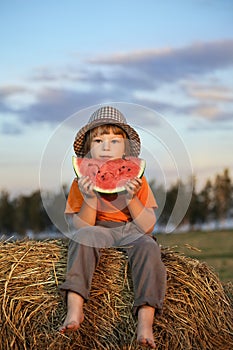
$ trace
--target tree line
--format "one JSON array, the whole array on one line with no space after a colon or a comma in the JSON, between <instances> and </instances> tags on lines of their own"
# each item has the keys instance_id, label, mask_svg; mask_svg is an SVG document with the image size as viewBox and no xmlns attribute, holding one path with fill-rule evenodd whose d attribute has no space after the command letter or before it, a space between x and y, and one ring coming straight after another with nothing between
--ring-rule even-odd
<instances>
[{"instance_id":1,"label":"tree line","mask_svg":"<svg viewBox=\"0 0 233 350\"><path fill-rule=\"evenodd\" d=\"M188 224L190 228L195 226L213 221L217 223L233 217L233 184L228 169L224 169L222 173L216 175L213 181L208 179L202 189L197 192L196 185L194 178L194 186L190 203L186 213L181 224ZM0 235L10 235L14 233L24 236L28 231L32 231L36 234L42 232L54 232L56 228L50 219L43 205L41 197L40 191L38 190L29 195L20 195L12 200L8 191L2 190L0 194ZM165 191L162 186L156 187L154 180L150 184L155 195L157 197L158 192L163 193L166 198L164 206L158 220L159 225L166 225L169 219L175 204L179 188L181 186L185 187L185 184L178 183L171 185L169 189ZM64 209L60 204L64 193L50 194L51 201L50 202L51 207L59 207L60 215L63 215ZM66 186L62 189L68 194Z\"/></svg>"},{"instance_id":2,"label":"tree line","mask_svg":"<svg viewBox=\"0 0 233 350\"><path fill-rule=\"evenodd\" d=\"M201 226L206 223L215 222L217 227L222 221L233 218L233 184L229 173L229 169L226 168L222 173L216 175L212 182L209 178L201 190L197 191L195 177L193 180L193 189L190 203L181 223L188 225L191 230L197 225ZM169 219L175 204L179 188L186 185L179 183L171 186L169 190L166 193L166 202L160 217L159 218L159 224L164 225L168 222Z\"/></svg>"}]
</instances>

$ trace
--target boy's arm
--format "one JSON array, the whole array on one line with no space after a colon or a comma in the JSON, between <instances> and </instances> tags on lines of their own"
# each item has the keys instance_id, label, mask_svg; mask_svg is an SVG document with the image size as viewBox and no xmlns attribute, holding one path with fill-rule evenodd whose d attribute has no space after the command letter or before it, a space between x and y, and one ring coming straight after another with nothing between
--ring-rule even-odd
<instances>
[{"instance_id":1,"label":"boy's arm","mask_svg":"<svg viewBox=\"0 0 233 350\"><path fill-rule=\"evenodd\" d=\"M153 208L147 208L142 204L138 198L138 197L134 196L128 203L128 208L130 212L132 219L141 230L146 233L150 233L153 231L156 221L156 217Z\"/></svg>"},{"instance_id":2,"label":"boy's arm","mask_svg":"<svg viewBox=\"0 0 233 350\"><path fill-rule=\"evenodd\" d=\"M95 192L93 190L93 185L88 177L83 177L78 181L79 187L79 188L84 198L80 211L76 214L73 215L73 223L74 225L77 229L84 226L94 226L96 222L97 202L97 196Z\"/></svg>"},{"instance_id":3,"label":"boy's arm","mask_svg":"<svg viewBox=\"0 0 233 350\"><path fill-rule=\"evenodd\" d=\"M93 198L91 198L85 199L79 212L79 213L73 215L73 222L74 226L78 229L85 226L94 226L96 222L96 213L97 201L97 197Z\"/></svg>"},{"instance_id":4,"label":"boy's arm","mask_svg":"<svg viewBox=\"0 0 233 350\"><path fill-rule=\"evenodd\" d=\"M126 196L126 203L130 212L132 218L135 223L139 226L141 230L146 233L150 233L153 231L156 221L156 217L153 208L149 208L145 207L138 197L136 195L142 185L142 180L138 178L136 178L133 180L128 182L126 186L127 195Z\"/></svg>"}]
</instances>

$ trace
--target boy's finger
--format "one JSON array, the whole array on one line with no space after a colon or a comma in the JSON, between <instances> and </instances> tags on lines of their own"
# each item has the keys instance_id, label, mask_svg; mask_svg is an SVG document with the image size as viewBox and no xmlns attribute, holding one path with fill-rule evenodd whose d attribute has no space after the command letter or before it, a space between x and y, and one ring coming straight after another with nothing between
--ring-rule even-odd
<instances>
[{"instance_id":1,"label":"boy's finger","mask_svg":"<svg viewBox=\"0 0 233 350\"><path fill-rule=\"evenodd\" d=\"M142 179L137 177L135 177L134 180L138 182L136 183L139 183L141 186L142 182Z\"/></svg>"},{"instance_id":2,"label":"boy's finger","mask_svg":"<svg viewBox=\"0 0 233 350\"><path fill-rule=\"evenodd\" d=\"M128 183L133 185L137 187L140 186L141 186L142 182L141 183L141 179L137 178L135 178L130 181Z\"/></svg>"}]
</instances>

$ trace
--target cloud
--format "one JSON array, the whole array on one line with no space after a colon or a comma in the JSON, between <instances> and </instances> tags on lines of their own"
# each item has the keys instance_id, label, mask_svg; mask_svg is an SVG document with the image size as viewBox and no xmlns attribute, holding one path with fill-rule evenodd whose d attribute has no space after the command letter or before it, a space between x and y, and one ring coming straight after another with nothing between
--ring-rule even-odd
<instances>
[{"instance_id":1,"label":"cloud","mask_svg":"<svg viewBox=\"0 0 233 350\"><path fill-rule=\"evenodd\" d=\"M205 101L213 102L217 102L232 103L233 101L233 90L228 87L220 85L220 84L212 82L212 84L201 83L190 81L189 82L182 84L184 88L186 91L187 95L194 99Z\"/></svg>"},{"instance_id":2,"label":"cloud","mask_svg":"<svg viewBox=\"0 0 233 350\"><path fill-rule=\"evenodd\" d=\"M8 122L6 122L4 121L1 126L1 133L7 135L18 135L22 133L22 131L21 127L20 127L14 123L15 124Z\"/></svg>"},{"instance_id":3,"label":"cloud","mask_svg":"<svg viewBox=\"0 0 233 350\"><path fill-rule=\"evenodd\" d=\"M51 83L61 81L78 82L78 81L82 82L86 80L87 78L88 72L84 69L80 68L80 66L77 70L77 66L73 66L67 65L69 66L61 67L46 67L42 66L34 68L34 69L29 79L33 82Z\"/></svg>"},{"instance_id":4,"label":"cloud","mask_svg":"<svg viewBox=\"0 0 233 350\"><path fill-rule=\"evenodd\" d=\"M213 77L216 71L226 70L233 66L233 40L224 40L211 42L195 43L179 48L166 48L159 50L152 50L132 52L107 56L92 58L77 66L68 64L60 68L52 67L37 67L28 81L24 81L24 85L0 86L0 111L3 116L13 112L21 122L28 123L40 122L53 123L61 121L76 112L92 105L113 101L122 101L142 104L163 113L167 112L171 113L196 116L213 121L225 121L230 119L232 114L219 104L223 102L231 104L233 99L232 92L229 87L218 84L213 85L209 83L211 75ZM167 100L159 101L156 91L160 91L164 86L175 89L185 101L185 105L172 96L167 95ZM20 97L24 103L15 105L14 96L17 96L17 103ZM31 94L29 100L25 99L26 94ZM10 128L6 126L3 131L9 132ZM31 89L31 83L35 83Z\"/></svg>"},{"instance_id":5,"label":"cloud","mask_svg":"<svg viewBox=\"0 0 233 350\"><path fill-rule=\"evenodd\" d=\"M23 86L19 85L6 85L1 87L0 88L0 113L8 115L16 112L16 106L15 108L13 103L12 105L12 98L14 98L16 96L23 96L27 93L27 89Z\"/></svg>"},{"instance_id":6,"label":"cloud","mask_svg":"<svg viewBox=\"0 0 233 350\"><path fill-rule=\"evenodd\" d=\"M147 76L150 80L159 81L160 83L167 82L171 82L186 78L192 75L200 75L209 73L219 69L226 69L233 66L233 39L218 41L193 43L195 44L180 48L170 48L159 50L153 50L133 52L121 54L115 54L112 56L89 59L89 63L97 65L101 65L115 67L123 69L127 71L136 72L141 76Z\"/></svg>"},{"instance_id":7,"label":"cloud","mask_svg":"<svg viewBox=\"0 0 233 350\"><path fill-rule=\"evenodd\" d=\"M27 108L19 110L18 113L24 121L26 123L39 122L43 122L56 123L65 119L70 116L74 113L80 110L88 107L95 104L102 103L109 101L110 94L104 93L100 90L95 89L88 91L80 91L65 89L56 89L48 88L38 93L37 98L37 102L32 104Z\"/></svg>"},{"instance_id":8,"label":"cloud","mask_svg":"<svg viewBox=\"0 0 233 350\"><path fill-rule=\"evenodd\" d=\"M214 105L206 104L200 104L192 108L189 108L189 112L193 114L195 116L201 117L211 121L227 121L232 119L232 112L229 112L221 110L218 106Z\"/></svg>"},{"instance_id":9,"label":"cloud","mask_svg":"<svg viewBox=\"0 0 233 350\"><path fill-rule=\"evenodd\" d=\"M107 84L117 89L145 89L158 88L163 84L180 81L195 76L199 77L219 70L227 69L233 66L233 39L208 42L201 42L178 48L170 48L136 51L125 53L115 53L111 56L93 57L83 62L77 66L69 64L64 67L57 68L51 67L37 67L34 72L31 78L36 81L53 82L64 81L72 83L73 82L90 85Z\"/></svg>"},{"instance_id":10,"label":"cloud","mask_svg":"<svg viewBox=\"0 0 233 350\"><path fill-rule=\"evenodd\" d=\"M28 91L27 90L26 88L20 85L7 85L0 87L0 98L7 98L12 96L13 95L19 94L23 94Z\"/></svg>"},{"instance_id":11,"label":"cloud","mask_svg":"<svg viewBox=\"0 0 233 350\"><path fill-rule=\"evenodd\" d=\"M84 108L86 101L87 103L88 96L86 96L73 90L61 89L56 89L48 88L38 93L36 100L37 101L26 108L19 111L18 112L23 120L28 123L37 122L48 122L52 123L57 122L63 120L79 109Z\"/></svg>"},{"instance_id":12,"label":"cloud","mask_svg":"<svg viewBox=\"0 0 233 350\"><path fill-rule=\"evenodd\" d=\"M9 106L7 103L6 99L0 95L0 113L4 115L8 115L6 114L11 113L15 111L10 107Z\"/></svg>"}]
</instances>

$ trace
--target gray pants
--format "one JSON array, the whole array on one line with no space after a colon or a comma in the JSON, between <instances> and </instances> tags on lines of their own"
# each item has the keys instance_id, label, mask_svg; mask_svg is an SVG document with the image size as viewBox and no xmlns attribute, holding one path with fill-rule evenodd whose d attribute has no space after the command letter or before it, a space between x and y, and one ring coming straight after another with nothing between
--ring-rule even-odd
<instances>
[{"instance_id":1,"label":"gray pants","mask_svg":"<svg viewBox=\"0 0 233 350\"><path fill-rule=\"evenodd\" d=\"M129 265L131 270L134 290L134 312L137 313L137 309L143 305L149 305L155 308L157 313L161 313L166 287L166 270L161 258L161 253L159 245L150 235L142 233L138 227L133 223L121 224L113 222L97 222L97 226L88 226L80 229L72 237L69 243L66 280L60 287L61 292L66 294L67 291L72 291L77 293L83 297L86 302L89 297L93 275L100 258L100 249L110 247L119 247L127 253Z\"/></svg>"}]
</instances>

